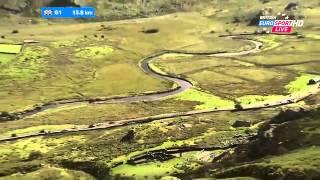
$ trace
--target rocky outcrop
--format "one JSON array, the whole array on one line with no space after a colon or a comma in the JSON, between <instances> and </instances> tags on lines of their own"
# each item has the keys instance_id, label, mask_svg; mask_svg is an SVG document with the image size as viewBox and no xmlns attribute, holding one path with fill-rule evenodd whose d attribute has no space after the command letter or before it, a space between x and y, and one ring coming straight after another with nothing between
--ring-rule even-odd
<instances>
[{"instance_id":1,"label":"rocky outcrop","mask_svg":"<svg viewBox=\"0 0 320 180\"><path fill-rule=\"evenodd\" d=\"M285 109L280 111L278 115L274 117L271 121L271 124L280 124L289 121L291 121L299 119L304 116L307 112L308 111L304 108L301 107L299 108Z\"/></svg>"}]
</instances>

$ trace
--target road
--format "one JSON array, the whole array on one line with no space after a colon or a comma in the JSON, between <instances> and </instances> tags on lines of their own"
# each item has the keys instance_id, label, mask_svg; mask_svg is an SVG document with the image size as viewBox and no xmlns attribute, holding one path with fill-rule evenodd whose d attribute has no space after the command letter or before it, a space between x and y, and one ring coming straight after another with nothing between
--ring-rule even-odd
<instances>
[{"instance_id":1,"label":"road","mask_svg":"<svg viewBox=\"0 0 320 180\"><path fill-rule=\"evenodd\" d=\"M229 36L226 38L234 38L250 42L255 44L255 48L249 50L238 52L212 52L202 53L179 51L165 50L154 53L144 58L140 62L140 66L144 72L152 76L172 81L180 86L178 88L169 90L168 91L135 96L119 97L113 98L81 100L75 99L60 101L49 103L28 112L20 113L20 117L25 117L50 109L68 104L87 103L124 103L146 101L154 101L170 97L193 87L193 84L187 80L180 78L176 75L171 75L163 74L154 70L150 66L150 62L157 57L167 54L186 54L216 57L228 57L245 55L258 52L262 44L261 42L236 36ZM49 136L88 131L101 130L105 130L136 124L140 124L147 123L158 120L193 115L216 112L227 111L244 111L279 106L287 104L295 103L320 92L320 84L311 85L308 91L297 93L285 96L281 99L265 102L246 105L239 109L232 107L226 107L203 110L195 110L184 112L170 113L146 117L114 121L110 121L103 123L93 124L84 128L65 129L60 131L42 132L38 132L30 134L24 134L13 137L8 137L0 138L0 142L14 141L16 140L41 136Z\"/></svg>"},{"instance_id":2,"label":"road","mask_svg":"<svg viewBox=\"0 0 320 180\"><path fill-rule=\"evenodd\" d=\"M231 107L217 108L205 110L196 110L185 112L171 113L139 118L130 119L115 121L110 121L103 123L94 124L84 128L65 129L60 131L43 132L39 132L30 134L20 135L16 137L10 137L0 138L0 142L13 141L28 138L42 136L48 136L65 134L72 133L89 131L102 130L106 130L126 126L130 125L147 123L158 120L171 118L187 116L207 113L227 111L244 111L257 109L274 107L289 104L298 102L307 98L320 92L320 83L311 86L310 91L304 91L306 92L299 93L292 95L285 96L281 99L268 102L268 104L262 103L251 104L243 107L242 109L236 109L235 107Z\"/></svg>"},{"instance_id":3,"label":"road","mask_svg":"<svg viewBox=\"0 0 320 180\"><path fill-rule=\"evenodd\" d=\"M156 58L168 54L176 54L193 55L213 57L228 57L245 55L258 52L263 43L250 39L244 38L241 36L226 36L225 38L238 39L242 41L246 41L254 44L256 46L249 50L242 51L238 52L193 52L174 50L163 50L152 54L148 56L141 59L139 66L146 74L159 78L171 81L178 85L177 88L170 89L166 91L161 92L147 93L142 93L142 95L136 95L120 97L121 96L100 98L86 99L73 99L61 100L55 101L40 105L31 109L23 110L25 111L10 113L13 115L11 120L17 120L45 111L49 109L53 109L58 108L65 105L74 105L95 103L96 104L108 104L123 103L142 102L146 102L162 100L171 97L180 93L193 87L193 84L189 81L185 79L178 77L178 75L172 75L163 74L154 70L150 66L150 62Z\"/></svg>"}]
</instances>

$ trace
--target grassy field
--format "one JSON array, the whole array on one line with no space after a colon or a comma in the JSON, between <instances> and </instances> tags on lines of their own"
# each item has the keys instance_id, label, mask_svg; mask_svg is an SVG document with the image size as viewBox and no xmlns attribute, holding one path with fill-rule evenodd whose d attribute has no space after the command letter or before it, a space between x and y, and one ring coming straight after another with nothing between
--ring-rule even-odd
<instances>
[{"instance_id":1,"label":"grassy field","mask_svg":"<svg viewBox=\"0 0 320 180\"><path fill-rule=\"evenodd\" d=\"M98 160L106 163L105 168L111 167L108 164L124 161L133 155L138 154L154 149L189 146L193 144L200 147L221 146L226 146L230 143L236 143L236 137L240 136L245 136L249 133L254 133L255 131L243 129L239 131L231 127L234 121L238 119L246 119L251 118L253 123L258 123L258 121L271 118L277 111L271 109L267 111L240 112L234 114L230 117L227 112L193 116L191 117L169 119L158 121L151 123L122 128L108 131L99 131L80 134L72 134L64 136L31 138L14 142L10 142L1 144L1 154L0 161L6 165L1 168L1 174L9 174L18 170L16 169L23 166L20 162L24 161L32 163L36 165L39 161L43 164L50 164L49 161L60 166L66 161L71 161L77 170L77 162L90 163L95 164ZM171 162L157 162L149 164L149 166L155 168L159 165L166 170L176 164L183 164L187 157L196 157L192 153L181 158L177 158ZM134 143L123 143L119 141L123 137L129 129L135 129L136 133ZM23 130L27 133L35 130L48 129L53 129L53 126L40 126ZM124 167L120 166L113 170L113 175L121 173ZM189 161L192 165L199 164L193 167L196 169L202 166L196 161ZM128 177L132 175L129 171L133 171L138 167L128 167ZM184 171L191 167L189 166L178 167ZM22 131L17 130L10 133L21 133ZM169 171L168 175L176 173L173 171ZM156 176L160 174L150 174L150 177ZM64 128L68 127L72 128L70 124ZM33 158L34 154L38 155ZM141 171L144 166L140 167ZM104 147L108 144L108 148Z\"/></svg>"},{"instance_id":2,"label":"grassy field","mask_svg":"<svg viewBox=\"0 0 320 180\"><path fill-rule=\"evenodd\" d=\"M20 52L22 47L21 45L7 44L0 44L0 53L16 54Z\"/></svg>"},{"instance_id":3,"label":"grassy field","mask_svg":"<svg viewBox=\"0 0 320 180\"><path fill-rule=\"evenodd\" d=\"M198 102L201 103L194 108L199 110L209 109L223 107L233 107L234 105L235 104L231 101L223 99L217 96L215 96L209 93L203 92L195 89L191 89L182 93L175 98L178 100Z\"/></svg>"},{"instance_id":4,"label":"grassy field","mask_svg":"<svg viewBox=\"0 0 320 180\"><path fill-rule=\"evenodd\" d=\"M94 180L95 178L90 175L87 174L80 171L67 170L65 169L47 166L37 170L37 171L25 174L19 174L21 173L11 175L9 176L1 177L0 179L3 180L7 180L26 179L32 179L36 180L51 179L70 179L89 180Z\"/></svg>"},{"instance_id":5,"label":"grassy field","mask_svg":"<svg viewBox=\"0 0 320 180\"><path fill-rule=\"evenodd\" d=\"M176 87L173 83L145 74L138 65L142 58L161 50L180 50L192 52L239 52L253 48L253 44L244 41L219 37L224 34L254 32L258 27L248 25L261 9L272 6L274 14L282 10L292 1L288 0L272 1L221 0L205 1L151 1L146 4L141 4L137 1L123 4L119 1L106 1L94 0L100 18L96 20L143 17L149 18L117 21L86 22L73 20L67 21L50 21L11 14L5 16L0 9L0 112L16 112L56 100L76 98L81 99L142 94L148 92L164 91ZM260 130L260 123L273 119L283 108L295 107L303 109L306 105L318 105L320 101L319 95L315 95L300 103L285 106L239 112L221 112L158 120L150 123L131 125L115 129L74 133L54 136L36 137L0 144L0 179L90 179L115 178L152 179L168 176L176 176L181 178L222 177L236 178L240 176L251 178L278 177L282 178L297 173L303 177L319 177L319 120L319 114L314 114L295 121L286 123L275 130L275 138L270 140L271 144L262 145L255 149L243 149L252 152L263 153L261 157L246 162L247 156L239 165L236 158L230 167L227 163L215 164L218 169L212 168L212 157L227 152L222 150L199 152L189 152L168 161L152 161L135 166L126 163L132 156L144 154L149 151L169 148L200 147L226 147L240 143ZM191 81L196 86L175 96L160 101L116 104L88 104L66 105L17 120L0 122L0 137L7 137L44 131L57 131L72 128L87 127L91 124L170 113L234 106L235 101L239 101L243 104L250 104L272 101L287 95L309 90L308 82L311 78L318 77L320 72L319 59L319 3L314 0L300 2L296 15L304 15L305 27L295 28L302 36L279 36L273 35L247 36L263 42L261 52L244 56L230 57L210 57L175 54L169 54L156 58L151 64L151 68L164 74L176 74ZM236 128L232 125L238 120L251 122L253 126ZM120 142L130 129L135 131L132 142ZM36 40L40 43L19 45L25 40ZM230 148L231 157L237 156L239 152ZM156 29L157 33L145 33L152 29ZM153 16L167 13L173 13L163 16ZM262 174L272 171L269 175Z\"/></svg>"},{"instance_id":6,"label":"grassy field","mask_svg":"<svg viewBox=\"0 0 320 180\"><path fill-rule=\"evenodd\" d=\"M8 35L7 39L17 40L27 38L32 34L42 43L26 47L18 58L26 62L16 62L12 64L4 71L9 78L5 79L3 87L0 93L4 98L0 101L2 111L15 111L31 107L37 104L60 99L94 97L104 97L118 95L136 94L146 92L167 90L173 87L171 83L145 75L137 65L139 60L144 56L160 49L184 49L184 47L191 46L186 49L192 50L191 45L195 43L206 44L204 38L208 38L208 26L213 23L196 13L173 16L161 17L143 21L134 25L130 23L117 24L112 22L103 23L105 27L110 26L114 30L101 30L101 23L77 24L62 24L51 25L50 31L44 24L32 25L24 25L24 30L17 34L13 35ZM223 41L215 35L211 35L211 40L208 45L199 46L195 46L194 50L210 51L240 49L244 43L233 40L228 41L225 47L209 45L215 42L220 43ZM154 27L159 28L161 32L154 34L144 34L140 30ZM22 65L29 68L25 69L16 69ZM191 29L195 24L204 24ZM14 25L18 27L10 27L20 29L22 25ZM6 29L1 29L0 34L6 31ZM180 26L171 26L179 22ZM29 98L22 99L21 94ZM193 36L196 32L200 36ZM107 48L105 51L102 46ZM67 38L63 36L68 34ZM73 29L78 32L71 31ZM26 60L25 56L29 56ZM12 83L14 78L15 83ZM113 49L108 50L109 47Z\"/></svg>"}]
</instances>

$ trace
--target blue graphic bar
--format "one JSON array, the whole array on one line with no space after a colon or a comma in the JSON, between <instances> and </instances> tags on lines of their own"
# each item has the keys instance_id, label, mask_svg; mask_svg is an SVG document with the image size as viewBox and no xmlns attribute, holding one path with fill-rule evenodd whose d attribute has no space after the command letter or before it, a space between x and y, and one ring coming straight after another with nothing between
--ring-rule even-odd
<instances>
[{"instance_id":1,"label":"blue graphic bar","mask_svg":"<svg viewBox=\"0 0 320 180\"><path fill-rule=\"evenodd\" d=\"M42 18L48 19L53 18L94 18L96 17L95 12L95 8L91 7L42 7L41 10L41 14Z\"/></svg>"},{"instance_id":2,"label":"blue graphic bar","mask_svg":"<svg viewBox=\"0 0 320 180\"><path fill-rule=\"evenodd\" d=\"M259 26L270 27L274 26L275 22L274 20L260 20L259 22Z\"/></svg>"}]
</instances>

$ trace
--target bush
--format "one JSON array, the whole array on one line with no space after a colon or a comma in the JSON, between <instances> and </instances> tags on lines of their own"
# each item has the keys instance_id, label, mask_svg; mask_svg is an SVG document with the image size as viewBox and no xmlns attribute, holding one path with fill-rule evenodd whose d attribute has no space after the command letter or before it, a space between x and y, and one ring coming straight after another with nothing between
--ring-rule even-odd
<instances>
[{"instance_id":1,"label":"bush","mask_svg":"<svg viewBox=\"0 0 320 180\"><path fill-rule=\"evenodd\" d=\"M235 109L240 110L244 109L243 108L241 104L240 103L236 103L235 105Z\"/></svg>"},{"instance_id":2,"label":"bush","mask_svg":"<svg viewBox=\"0 0 320 180\"><path fill-rule=\"evenodd\" d=\"M0 112L0 117L6 117L10 116L10 113L6 111L2 111L4 112Z\"/></svg>"},{"instance_id":3,"label":"bush","mask_svg":"<svg viewBox=\"0 0 320 180\"><path fill-rule=\"evenodd\" d=\"M270 0L259 0L264 4L270 2Z\"/></svg>"},{"instance_id":4,"label":"bush","mask_svg":"<svg viewBox=\"0 0 320 180\"><path fill-rule=\"evenodd\" d=\"M16 34L20 32L18 30L14 30L13 29L12 34Z\"/></svg>"},{"instance_id":5,"label":"bush","mask_svg":"<svg viewBox=\"0 0 320 180\"><path fill-rule=\"evenodd\" d=\"M153 29L148 29L141 31L147 34L158 33L159 31L159 29L155 28L151 28Z\"/></svg>"},{"instance_id":6,"label":"bush","mask_svg":"<svg viewBox=\"0 0 320 180\"><path fill-rule=\"evenodd\" d=\"M40 158L42 155L43 154L39 151L33 151L29 154L28 159L29 160L34 160Z\"/></svg>"},{"instance_id":7,"label":"bush","mask_svg":"<svg viewBox=\"0 0 320 180\"><path fill-rule=\"evenodd\" d=\"M3 35L0 37L3 39L5 39L5 36Z\"/></svg>"},{"instance_id":8,"label":"bush","mask_svg":"<svg viewBox=\"0 0 320 180\"><path fill-rule=\"evenodd\" d=\"M236 23L240 23L241 21L239 17L234 17L233 21L231 22Z\"/></svg>"},{"instance_id":9,"label":"bush","mask_svg":"<svg viewBox=\"0 0 320 180\"><path fill-rule=\"evenodd\" d=\"M43 129L39 131L39 133L44 134L50 133L48 132L50 131Z\"/></svg>"},{"instance_id":10,"label":"bush","mask_svg":"<svg viewBox=\"0 0 320 180\"><path fill-rule=\"evenodd\" d=\"M133 141L135 137L135 131L133 130L129 130L127 134L123 137L122 136L121 142L128 142L128 143Z\"/></svg>"},{"instance_id":11,"label":"bush","mask_svg":"<svg viewBox=\"0 0 320 180\"><path fill-rule=\"evenodd\" d=\"M229 34L231 34L231 31L228 29L226 29L225 32Z\"/></svg>"}]
</instances>

